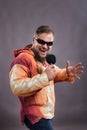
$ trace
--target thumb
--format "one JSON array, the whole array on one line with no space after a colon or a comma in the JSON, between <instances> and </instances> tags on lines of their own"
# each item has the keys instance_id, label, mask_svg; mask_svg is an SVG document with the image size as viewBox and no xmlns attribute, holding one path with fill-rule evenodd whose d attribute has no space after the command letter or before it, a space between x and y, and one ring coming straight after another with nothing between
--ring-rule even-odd
<instances>
[{"instance_id":1,"label":"thumb","mask_svg":"<svg viewBox=\"0 0 87 130\"><path fill-rule=\"evenodd\" d=\"M66 63L66 67L67 69L70 65L70 63L69 59Z\"/></svg>"}]
</instances>

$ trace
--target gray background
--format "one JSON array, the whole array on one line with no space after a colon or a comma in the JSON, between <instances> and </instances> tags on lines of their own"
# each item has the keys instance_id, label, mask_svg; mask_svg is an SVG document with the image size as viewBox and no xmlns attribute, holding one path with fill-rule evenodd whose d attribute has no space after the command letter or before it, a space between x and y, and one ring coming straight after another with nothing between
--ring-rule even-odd
<instances>
[{"instance_id":1,"label":"gray background","mask_svg":"<svg viewBox=\"0 0 87 130\"><path fill-rule=\"evenodd\" d=\"M56 56L57 60L56 64L60 67L65 67L67 62L65 61L70 60L72 65L73 65L80 61L82 62L85 68L85 72L81 75L81 79L76 81L74 84L66 83L58 83L55 85L56 97L56 106L55 111L54 124L55 130L86 130L87 128L86 123L87 125L87 86L86 84L87 80L86 75L87 77L87 72L86 68L87 62L87 0L0 0L0 130L26 130L28 129L20 124L19 107L20 105L17 97L13 95L10 89L9 82L9 68L10 64L13 59L13 55L12 52L13 50L18 48L22 48L31 42L34 31L37 27L44 24L49 25L54 29L55 33L55 45L54 43L52 54L53 52Z\"/></svg>"}]
</instances>

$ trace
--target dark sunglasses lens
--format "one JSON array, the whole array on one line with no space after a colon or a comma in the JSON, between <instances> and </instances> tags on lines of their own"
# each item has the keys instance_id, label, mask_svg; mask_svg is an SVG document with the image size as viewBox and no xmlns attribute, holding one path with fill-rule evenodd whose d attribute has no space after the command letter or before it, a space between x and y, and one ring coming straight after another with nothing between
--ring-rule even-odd
<instances>
[{"instance_id":1,"label":"dark sunglasses lens","mask_svg":"<svg viewBox=\"0 0 87 130\"><path fill-rule=\"evenodd\" d=\"M40 44L44 45L45 44L44 41L40 39L36 39L36 41Z\"/></svg>"},{"instance_id":2,"label":"dark sunglasses lens","mask_svg":"<svg viewBox=\"0 0 87 130\"><path fill-rule=\"evenodd\" d=\"M53 42L46 42L40 39L36 39L36 40L39 44L43 45L47 44L47 46L52 46L53 44Z\"/></svg>"},{"instance_id":3,"label":"dark sunglasses lens","mask_svg":"<svg viewBox=\"0 0 87 130\"><path fill-rule=\"evenodd\" d=\"M53 42L47 42L48 47L49 46L52 46L53 44Z\"/></svg>"}]
</instances>

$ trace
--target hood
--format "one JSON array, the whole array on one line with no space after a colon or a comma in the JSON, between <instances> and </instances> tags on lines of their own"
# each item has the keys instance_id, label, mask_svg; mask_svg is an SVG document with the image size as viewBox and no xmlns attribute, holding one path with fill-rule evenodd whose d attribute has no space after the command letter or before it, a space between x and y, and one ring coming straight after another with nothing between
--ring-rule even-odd
<instances>
[{"instance_id":1,"label":"hood","mask_svg":"<svg viewBox=\"0 0 87 130\"><path fill-rule=\"evenodd\" d=\"M25 48L19 49L14 50L13 53L14 57L17 57L19 54L25 52L23 53L27 53L34 54L31 49L32 45L30 44L31 45L27 45Z\"/></svg>"}]
</instances>

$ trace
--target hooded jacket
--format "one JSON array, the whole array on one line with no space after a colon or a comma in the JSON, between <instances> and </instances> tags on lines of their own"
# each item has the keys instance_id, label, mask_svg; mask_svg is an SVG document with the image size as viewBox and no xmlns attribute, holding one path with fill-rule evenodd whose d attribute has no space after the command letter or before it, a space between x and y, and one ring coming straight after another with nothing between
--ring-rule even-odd
<instances>
[{"instance_id":1,"label":"hooded jacket","mask_svg":"<svg viewBox=\"0 0 87 130\"><path fill-rule=\"evenodd\" d=\"M21 103L20 111L21 119L21 120L23 123L25 114L32 124L33 124L37 122L42 118L51 119L54 117L55 101L54 83L62 81L74 82L74 80L72 77L68 77L65 67L64 69L60 69L59 67L55 66L56 68L56 76L54 80L55 81L49 81L46 73L45 70L48 65L48 63L47 62L41 63L35 59L35 56L32 50L31 49L31 45L29 48L19 49L14 51L14 55L15 57L10 66L10 71L9 75L10 81L10 86L12 91L14 95L18 96Z\"/></svg>"}]
</instances>

